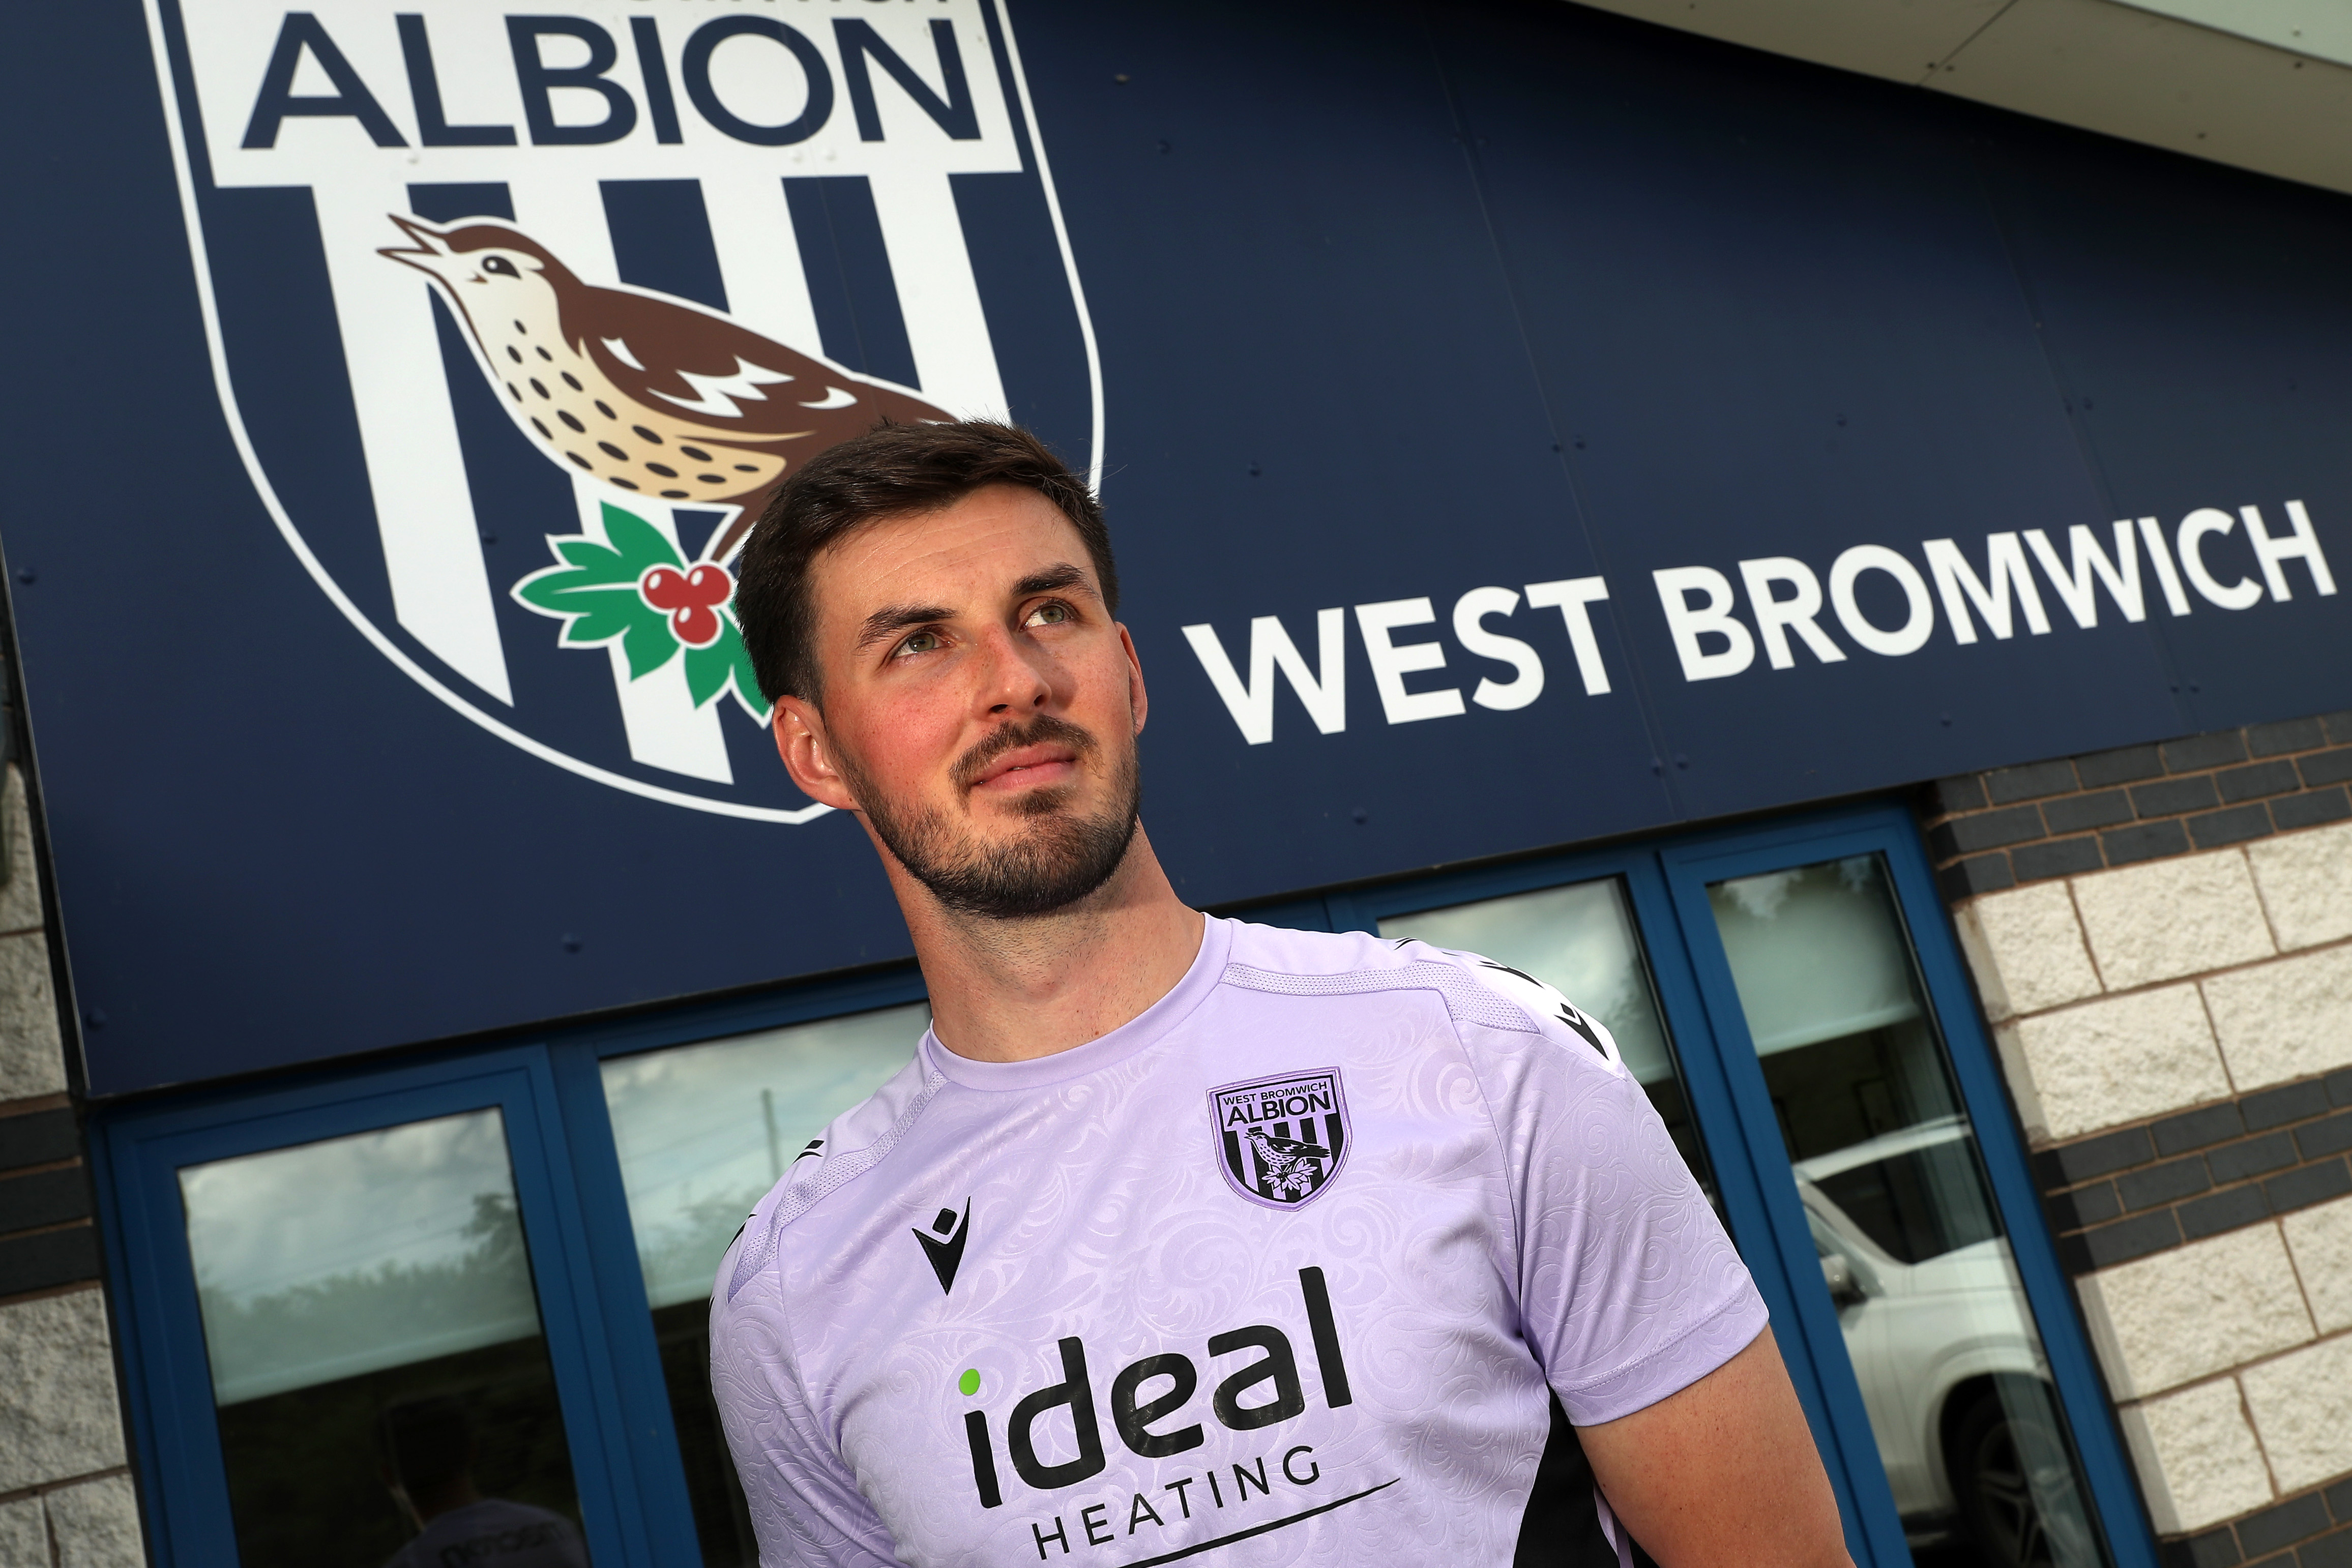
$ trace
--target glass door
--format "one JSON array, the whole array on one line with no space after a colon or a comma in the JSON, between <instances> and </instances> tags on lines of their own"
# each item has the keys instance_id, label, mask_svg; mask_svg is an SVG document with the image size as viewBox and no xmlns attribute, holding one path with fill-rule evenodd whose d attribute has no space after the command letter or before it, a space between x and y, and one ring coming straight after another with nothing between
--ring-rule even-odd
<instances>
[{"instance_id":1,"label":"glass door","mask_svg":"<svg viewBox=\"0 0 2352 1568\"><path fill-rule=\"evenodd\" d=\"M1847 1521L1850 1550L1872 1568L2147 1568L2154 1553L2086 1343L2037 1213L2018 1135L1906 814L1848 811L1818 824L1709 835L1331 896L1330 923L1478 953L1543 979L1604 1020L1756 1275Z\"/></svg>"},{"instance_id":2,"label":"glass door","mask_svg":"<svg viewBox=\"0 0 2352 1568\"><path fill-rule=\"evenodd\" d=\"M1707 1033L1720 1098L1700 1109L1719 1161L1738 1161L1758 1203L1737 1235L1751 1263L1771 1252L1774 1323L1832 1464L1848 1471L1857 1556L1935 1568L2136 1568L2154 1563L2153 1546L2083 1327L2038 1211L2022 1143L1909 813L1883 809L1830 814L1791 824L1695 837L1656 853L1698 996L1689 1027Z\"/></svg>"},{"instance_id":3,"label":"glass door","mask_svg":"<svg viewBox=\"0 0 2352 1568\"><path fill-rule=\"evenodd\" d=\"M1941 1035L1927 1006L1882 854L1864 853L1714 882L1706 894L1796 1191L1894 1499L1917 1562L1959 1568L2100 1568L2105 1562L2050 1368Z\"/></svg>"},{"instance_id":4,"label":"glass door","mask_svg":"<svg viewBox=\"0 0 2352 1568\"><path fill-rule=\"evenodd\" d=\"M578 1499L499 1108L488 1108L184 1166L178 1173L241 1568L427 1568L453 1551L467 1561L506 1542L545 1568L586 1568Z\"/></svg>"},{"instance_id":5,"label":"glass door","mask_svg":"<svg viewBox=\"0 0 2352 1568\"><path fill-rule=\"evenodd\" d=\"M145 1500L156 1561L261 1568L422 1568L489 1560L520 1568L609 1568L653 1561L626 1458L613 1448L630 1424L614 1394L600 1323L583 1287L583 1237L550 1076L539 1053L512 1050L451 1067L399 1069L340 1082L122 1115L105 1126L121 1252L116 1262L131 1411L150 1463Z\"/></svg>"}]
</instances>

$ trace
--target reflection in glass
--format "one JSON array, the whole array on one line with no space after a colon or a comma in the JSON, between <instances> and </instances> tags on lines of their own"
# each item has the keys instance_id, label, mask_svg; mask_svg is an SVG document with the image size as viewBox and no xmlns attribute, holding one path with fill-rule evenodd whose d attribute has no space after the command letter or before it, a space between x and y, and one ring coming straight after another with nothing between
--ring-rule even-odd
<instances>
[{"instance_id":1,"label":"reflection in glass","mask_svg":"<svg viewBox=\"0 0 2352 1568\"><path fill-rule=\"evenodd\" d=\"M1707 1171L1621 882L1609 878L1383 919L1377 929L1382 937L1415 939L1444 948L1477 954L1543 980L1608 1028L1629 1068L1647 1092L1685 1159L1712 1196Z\"/></svg>"},{"instance_id":2,"label":"reflection in glass","mask_svg":"<svg viewBox=\"0 0 2352 1568\"><path fill-rule=\"evenodd\" d=\"M749 1212L829 1122L872 1093L906 1064L928 1023L928 1005L916 1004L608 1061L603 1066L604 1086L705 1563L730 1568L756 1562L756 1543L709 1390L708 1301L718 1264Z\"/></svg>"},{"instance_id":3,"label":"reflection in glass","mask_svg":"<svg viewBox=\"0 0 2352 1568\"><path fill-rule=\"evenodd\" d=\"M183 1168L179 1176L242 1568L362 1568L441 1562L446 1552L490 1537L518 1542L515 1568L584 1568L577 1501L499 1111L490 1109Z\"/></svg>"},{"instance_id":4,"label":"reflection in glass","mask_svg":"<svg viewBox=\"0 0 2352 1568\"><path fill-rule=\"evenodd\" d=\"M1887 1476L1920 1563L2092 1568L2104 1562L2042 1353L1940 1039L1923 1003L1908 942L1879 857L1867 855L1718 883L1708 890L1714 914Z\"/></svg>"}]
</instances>

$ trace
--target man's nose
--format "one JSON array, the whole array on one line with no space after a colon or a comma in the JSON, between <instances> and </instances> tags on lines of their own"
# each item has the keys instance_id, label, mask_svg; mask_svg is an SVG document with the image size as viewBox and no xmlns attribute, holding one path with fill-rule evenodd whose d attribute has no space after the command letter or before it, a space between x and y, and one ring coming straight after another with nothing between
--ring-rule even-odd
<instances>
[{"instance_id":1,"label":"man's nose","mask_svg":"<svg viewBox=\"0 0 2352 1568\"><path fill-rule=\"evenodd\" d=\"M993 629L983 641L983 672L980 696L987 712L996 716L1023 713L1045 707L1053 696L1054 684L1039 651L1002 627Z\"/></svg>"}]
</instances>

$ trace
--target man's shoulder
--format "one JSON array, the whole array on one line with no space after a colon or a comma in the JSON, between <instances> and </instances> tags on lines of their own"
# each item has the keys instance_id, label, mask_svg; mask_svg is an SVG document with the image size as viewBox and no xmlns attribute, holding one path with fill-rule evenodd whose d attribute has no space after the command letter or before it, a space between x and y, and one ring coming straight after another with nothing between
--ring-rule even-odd
<instances>
[{"instance_id":1,"label":"man's shoulder","mask_svg":"<svg viewBox=\"0 0 2352 1568\"><path fill-rule=\"evenodd\" d=\"M1437 947L1415 939L1381 937L1362 932L1325 933L1236 924L1223 980L1228 986L1283 995L1339 997L1414 990L1434 993L1454 1023L1507 1034L1536 1035L1572 1041L1614 1071L1623 1071L1617 1047L1606 1027L1549 985L1518 969L1471 952Z\"/></svg>"},{"instance_id":2,"label":"man's shoulder","mask_svg":"<svg viewBox=\"0 0 2352 1568\"><path fill-rule=\"evenodd\" d=\"M1301 974L1324 974L1396 967L1400 944L1365 932L1325 932L1269 925L1236 920L1227 923L1230 933L1226 959L1229 973L1234 966Z\"/></svg>"},{"instance_id":3,"label":"man's shoulder","mask_svg":"<svg viewBox=\"0 0 2352 1568\"><path fill-rule=\"evenodd\" d=\"M728 1302L774 1258L779 1233L826 1197L877 1167L914 1125L945 1081L920 1051L869 1097L840 1114L795 1155L783 1176L754 1207L723 1261L713 1291L717 1303Z\"/></svg>"}]
</instances>

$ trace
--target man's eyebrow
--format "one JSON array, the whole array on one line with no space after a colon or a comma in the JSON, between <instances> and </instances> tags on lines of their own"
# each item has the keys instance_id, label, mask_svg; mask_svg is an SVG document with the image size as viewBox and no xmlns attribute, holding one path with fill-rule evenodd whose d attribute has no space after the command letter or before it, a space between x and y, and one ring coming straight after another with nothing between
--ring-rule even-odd
<instances>
[{"instance_id":1,"label":"man's eyebrow","mask_svg":"<svg viewBox=\"0 0 2352 1568\"><path fill-rule=\"evenodd\" d=\"M884 607L866 617L861 625L856 645L861 649L892 637L907 628L952 619L955 613L952 610L940 606L898 605Z\"/></svg>"},{"instance_id":2,"label":"man's eyebrow","mask_svg":"<svg viewBox=\"0 0 2352 1568\"><path fill-rule=\"evenodd\" d=\"M1013 587L1013 597L1020 598L1085 585L1085 572L1078 566L1065 562L1043 570L1021 580Z\"/></svg>"},{"instance_id":3,"label":"man's eyebrow","mask_svg":"<svg viewBox=\"0 0 2352 1568\"><path fill-rule=\"evenodd\" d=\"M861 624L856 645L861 649L888 639L911 627L954 619L956 612L947 607L910 605L887 606L869 614ZM1064 562L1038 570L1014 583L1012 595L1017 600L1086 585L1085 572L1075 564Z\"/></svg>"}]
</instances>

